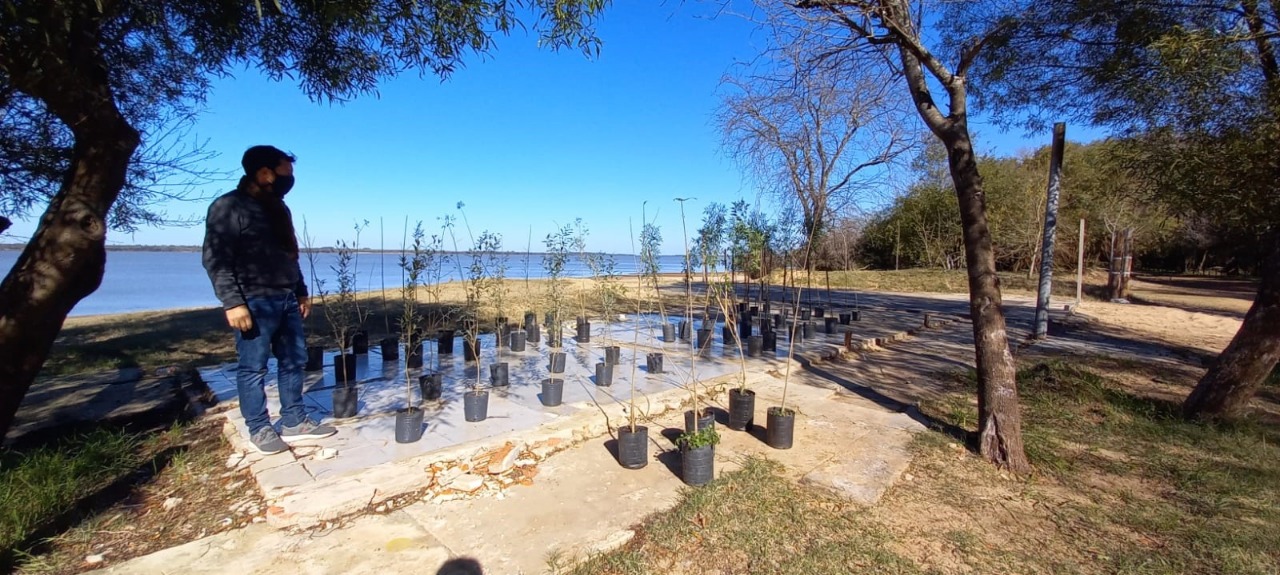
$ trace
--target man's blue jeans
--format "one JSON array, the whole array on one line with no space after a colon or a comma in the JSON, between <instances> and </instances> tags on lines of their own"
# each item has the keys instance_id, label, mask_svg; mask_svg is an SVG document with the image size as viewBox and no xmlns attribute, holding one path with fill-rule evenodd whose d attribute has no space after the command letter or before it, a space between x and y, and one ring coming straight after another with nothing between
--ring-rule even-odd
<instances>
[{"instance_id":1,"label":"man's blue jeans","mask_svg":"<svg viewBox=\"0 0 1280 575\"><path fill-rule=\"evenodd\" d=\"M301 314L296 296L291 294L247 297L246 300L254 325L247 333L236 330L236 341L239 360L237 372L237 385L241 412L251 435L270 424L264 388L268 359L273 354L278 361L277 378L281 410L280 419L283 426L293 427L300 424L306 415L302 394L306 353Z\"/></svg>"}]
</instances>

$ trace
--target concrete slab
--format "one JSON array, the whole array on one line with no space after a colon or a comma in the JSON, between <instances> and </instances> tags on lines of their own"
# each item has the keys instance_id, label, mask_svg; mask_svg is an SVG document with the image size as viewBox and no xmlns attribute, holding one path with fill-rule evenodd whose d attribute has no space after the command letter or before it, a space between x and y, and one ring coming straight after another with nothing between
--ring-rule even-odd
<instances>
[{"instance_id":1,"label":"concrete slab","mask_svg":"<svg viewBox=\"0 0 1280 575\"><path fill-rule=\"evenodd\" d=\"M414 572L433 573L450 558L451 551L405 513L394 513L361 517L343 528L320 533L299 534L282 531L260 524L206 538L93 572L99 574L164 575L179 573L194 575L221 575L229 573L249 575L285 572L310 575L345 575L355 573L401 573L410 565Z\"/></svg>"}]
</instances>

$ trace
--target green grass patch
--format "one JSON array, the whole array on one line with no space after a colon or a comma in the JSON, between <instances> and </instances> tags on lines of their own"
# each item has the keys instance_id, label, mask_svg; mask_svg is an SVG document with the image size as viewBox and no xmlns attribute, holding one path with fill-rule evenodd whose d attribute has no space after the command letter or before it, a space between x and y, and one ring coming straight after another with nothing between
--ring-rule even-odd
<instances>
[{"instance_id":1,"label":"green grass patch","mask_svg":"<svg viewBox=\"0 0 1280 575\"><path fill-rule=\"evenodd\" d=\"M1208 424L1180 419L1178 404L1136 395L1073 360L1042 362L1017 373L1023 406L1024 442L1032 463L1052 480L1076 489L1093 503L1071 503L1081 515L1090 516L1103 531L1121 530L1156 545L1158 551L1118 538L1101 537L1092 543L1108 549L1103 559L1107 572L1155 574L1175 573L1280 574L1280 430L1257 419L1227 424ZM930 412L944 421L974 430L977 413L972 403L943 400L929 405Z\"/></svg>"},{"instance_id":2,"label":"green grass patch","mask_svg":"<svg viewBox=\"0 0 1280 575\"><path fill-rule=\"evenodd\" d=\"M144 461L145 453L139 437L124 430L97 430L85 434L66 438L52 445L21 452L8 450L0 452L0 565L7 563L17 554L21 554L34 535L64 514L71 513L86 496L133 472Z\"/></svg>"},{"instance_id":3,"label":"green grass patch","mask_svg":"<svg viewBox=\"0 0 1280 575\"><path fill-rule=\"evenodd\" d=\"M641 575L673 572L802 574L827 573L905 574L922 573L911 562L888 550L887 534L857 508L798 485L781 475L780 465L764 458L749 458L741 469L725 474L704 488L686 490L682 502L670 511L656 515L642 526L631 543L614 552L589 558L569 572L580 575L591 574Z\"/></svg>"}]
</instances>

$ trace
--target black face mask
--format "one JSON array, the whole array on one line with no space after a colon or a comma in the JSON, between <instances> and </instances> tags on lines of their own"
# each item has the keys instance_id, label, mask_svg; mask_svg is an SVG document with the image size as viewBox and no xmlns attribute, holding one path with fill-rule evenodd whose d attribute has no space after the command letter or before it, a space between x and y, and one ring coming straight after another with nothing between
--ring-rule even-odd
<instances>
[{"instance_id":1,"label":"black face mask","mask_svg":"<svg viewBox=\"0 0 1280 575\"><path fill-rule=\"evenodd\" d=\"M272 185L272 190L281 197L287 194L292 188L294 186L295 180L294 176L290 175L277 175L273 184Z\"/></svg>"}]
</instances>

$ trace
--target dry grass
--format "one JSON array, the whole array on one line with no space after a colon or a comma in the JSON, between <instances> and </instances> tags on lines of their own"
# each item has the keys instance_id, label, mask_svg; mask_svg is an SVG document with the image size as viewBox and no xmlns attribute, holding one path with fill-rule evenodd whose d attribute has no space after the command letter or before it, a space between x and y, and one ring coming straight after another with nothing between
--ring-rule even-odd
<instances>
[{"instance_id":1,"label":"dry grass","mask_svg":"<svg viewBox=\"0 0 1280 575\"><path fill-rule=\"evenodd\" d=\"M254 516L248 512L232 513L229 508L235 503L248 502L241 511L251 511L256 504L260 516L266 509L247 469L232 471L223 467L231 450L222 435L220 421L211 420L154 432L100 429L84 437L70 437L59 444L17 452L0 452L6 462L0 477L4 514L0 514L0 568L14 568L17 573L58 575L76 573L95 568L84 561L88 555L103 555L108 564L161 550L211 534L247 525ZM166 509L165 500L178 502Z\"/></svg>"},{"instance_id":2,"label":"dry grass","mask_svg":"<svg viewBox=\"0 0 1280 575\"><path fill-rule=\"evenodd\" d=\"M45 377L114 369L138 367L149 370L163 366L201 367L235 360L234 339L220 308L198 309L68 318L41 373ZM479 309L486 326L501 312L512 322L521 322L526 311L542 312L548 309L545 281L507 280L508 295L501 311L488 302ZM385 293L379 291L362 293L358 299L368 315L362 327L369 332L371 342L399 332L400 292L389 288ZM424 310L440 316L457 318L466 298L463 283L451 282L440 286L435 298L423 288L418 295ZM565 316L569 318L586 313L599 316L600 308L591 279L568 279L569 297L565 304ZM317 296L311 317L305 323L308 341L333 348L335 340L325 316L323 303ZM662 288L664 300L673 309L683 306L683 282L668 278ZM636 309L635 295L640 292L633 279L625 280L626 296L616 305L618 313L630 313ZM647 310L655 306L649 289L641 298L641 307Z\"/></svg>"},{"instance_id":3,"label":"dry grass","mask_svg":"<svg viewBox=\"0 0 1280 575\"><path fill-rule=\"evenodd\" d=\"M1144 366L1072 357L1071 363L1051 361L1029 365L1019 373L1023 391L1027 450L1038 472L1030 478L1013 478L988 465L941 432L921 433L908 475L871 509L852 507L783 479L774 464L757 460L701 489L687 491L680 504L640 525L636 538L622 549L593 558L573 570L574 574L711 573L896 573L981 574L1081 573L1262 575L1280 573L1280 423L1256 421L1221 427L1181 421L1170 403L1138 394L1099 372L1131 368L1141 378ZM972 383L967 373L952 378L952 395L921 407L944 424L966 425L975 420Z\"/></svg>"}]
</instances>

